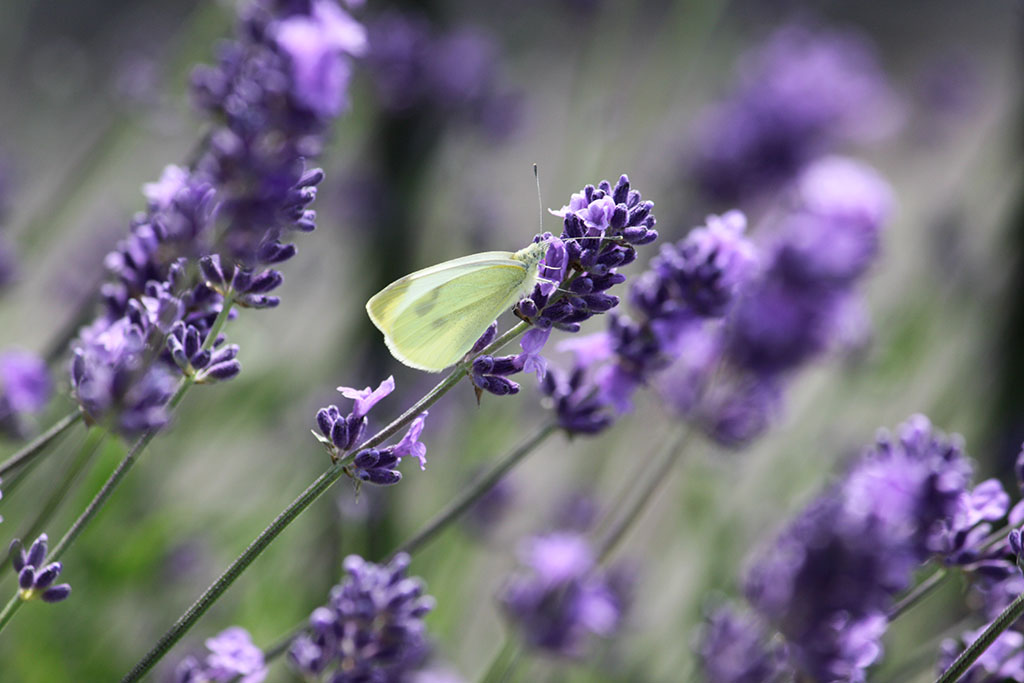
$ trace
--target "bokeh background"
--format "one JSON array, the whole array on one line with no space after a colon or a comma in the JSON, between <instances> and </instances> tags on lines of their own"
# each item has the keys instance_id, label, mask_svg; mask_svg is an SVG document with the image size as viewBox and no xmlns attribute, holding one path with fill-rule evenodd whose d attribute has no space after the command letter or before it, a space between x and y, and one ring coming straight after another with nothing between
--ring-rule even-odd
<instances>
[{"instance_id":1,"label":"bokeh background","mask_svg":"<svg viewBox=\"0 0 1024 683\"><path fill-rule=\"evenodd\" d=\"M696 677L691 642L708 599L736 593L746 556L814 495L877 430L923 411L941 428L963 434L981 474L1006 477L1024 434L1024 271L1021 76L1024 6L1019 2L610 2L371 2L357 13L369 28L374 51L358 68L350 111L336 126L318 199L319 228L299 241L300 255L286 267L281 307L231 323L245 370L237 380L192 393L96 522L63 560L75 594L57 609L30 604L0 639L0 679L7 681L104 681L118 679L244 546L327 465L326 455L309 433L317 407L338 400L335 385L366 386L394 373L399 389L377 408L380 421L404 408L436 380L393 361L362 310L367 297L404 272L477 250L520 248L539 230L532 163L538 163L544 206L558 208L582 185L625 174L655 205L663 238L676 240L711 213L735 206L749 213L752 225L773 209L773 193L732 201L703 194L687 170L708 108L735 91L746 53L794 21L813 32L848 31L872 49L893 93L874 134L834 142L832 150L869 162L892 184L897 204L865 293L872 329L857 353L826 357L795 379L773 428L750 447L736 452L693 439L686 457L617 554L637 571L634 602L622 635L585 662L533 658L517 667L516 681L676 681ZM0 152L5 207L0 232L17 254L16 280L0 296L0 348L19 347L50 355L61 395L67 396L66 358L54 344L103 275L103 255L127 232L130 215L145 207L138 187L188 157L203 132L188 102L187 75L233 27L231 3L140 0L3 0L0 15ZM530 380L517 397L477 401L467 385L430 411L427 471L408 469L400 486L359 492L343 480L273 545L175 650L154 680L207 637L234 623L246 627L259 645L270 645L322 603L349 552L379 560L544 417L538 390ZM640 394L634 410L598 439L551 439L508 480L509 501L495 523L455 526L413 558L412 573L424 577L439 606L426 620L440 661L472 681L500 647L504 629L494 595L516 563L515 545L524 537L550 527L566 502L589 496L600 511L653 459L675 425L656 395ZM959 586L953 584L892 628L879 680L931 680L939 636L960 620ZM20 535L66 471L86 434L78 428L0 502L0 541ZM109 439L46 527L54 537L67 526L124 453L125 445ZM62 397L37 422L45 426L72 405ZM278 659L268 681L297 680ZM13 589L12 574L4 572L0 589Z\"/></svg>"}]
</instances>

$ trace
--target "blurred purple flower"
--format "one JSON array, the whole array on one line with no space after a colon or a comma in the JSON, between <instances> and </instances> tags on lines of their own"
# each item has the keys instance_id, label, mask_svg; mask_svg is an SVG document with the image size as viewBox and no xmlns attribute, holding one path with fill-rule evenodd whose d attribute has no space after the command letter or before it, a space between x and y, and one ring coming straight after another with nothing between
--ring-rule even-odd
<instances>
[{"instance_id":1,"label":"blurred purple flower","mask_svg":"<svg viewBox=\"0 0 1024 683\"><path fill-rule=\"evenodd\" d=\"M930 555L941 550L944 530L953 521L969 482L971 466L957 437L946 437L933 429L928 419L917 414L901 425L895 437L883 432L843 479L803 510L766 552L761 553L746 578L746 595L761 616L784 636L798 668L818 680L864 680L865 669L877 661L882 652L880 639L886 628L886 615L897 593L909 585L914 570Z\"/></svg>"},{"instance_id":2,"label":"blurred purple flower","mask_svg":"<svg viewBox=\"0 0 1024 683\"><path fill-rule=\"evenodd\" d=\"M262 650L253 644L250 634L244 628L233 626L206 640L205 645L210 652L201 663L196 657L190 656L181 662L175 670L175 683L212 683L216 682L261 683L266 677L267 671Z\"/></svg>"},{"instance_id":3,"label":"blurred purple flower","mask_svg":"<svg viewBox=\"0 0 1024 683\"><path fill-rule=\"evenodd\" d=\"M21 436L25 430L24 418L45 408L52 394L53 383L45 363L42 359L29 352L11 350L0 353L0 431L15 437Z\"/></svg>"},{"instance_id":4,"label":"blurred purple flower","mask_svg":"<svg viewBox=\"0 0 1024 683\"><path fill-rule=\"evenodd\" d=\"M786 661L786 649L784 645L770 643L769 633L757 619L749 615L741 614L729 607L722 606L715 609L706 616L697 638L697 648L701 666L707 683L782 683L791 679L792 675Z\"/></svg>"},{"instance_id":5,"label":"blurred purple flower","mask_svg":"<svg viewBox=\"0 0 1024 683\"><path fill-rule=\"evenodd\" d=\"M365 53L367 42L365 29L332 0L312 0L312 12L308 15L295 14L282 19L273 31L277 44L290 60L292 69L292 92L297 101L320 116L335 116L344 108L351 68L346 55L358 56Z\"/></svg>"},{"instance_id":6,"label":"blurred purple flower","mask_svg":"<svg viewBox=\"0 0 1024 683\"><path fill-rule=\"evenodd\" d=\"M524 544L521 558L526 569L509 580L501 594L501 601L506 613L530 646L545 651L570 656L582 656L590 634L610 638L621 624L625 607L627 586L621 574L598 571L593 550L582 536L570 533L554 533L546 536L534 537Z\"/></svg>"},{"instance_id":7,"label":"blurred purple flower","mask_svg":"<svg viewBox=\"0 0 1024 683\"><path fill-rule=\"evenodd\" d=\"M420 579L406 577L409 555L399 554L386 565L372 564L353 554L344 560L345 578L331 590L328 604L315 610L310 616L308 631L293 640L288 655L291 663L302 675L319 679L326 674L333 683L359 683L365 681L398 681L419 665L428 649L423 618L435 605L433 598L424 594L424 584Z\"/></svg>"},{"instance_id":8,"label":"blurred purple flower","mask_svg":"<svg viewBox=\"0 0 1024 683\"><path fill-rule=\"evenodd\" d=\"M785 184L808 161L848 139L862 140L880 137L892 129L898 106L869 42L853 33L813 29L806 26L792 25L781 28L742 58L737 86L727 99L707 109L698 127L691 171L703 191L715 199L728 202L745 199Z\"/></svg>"}]
</instances>

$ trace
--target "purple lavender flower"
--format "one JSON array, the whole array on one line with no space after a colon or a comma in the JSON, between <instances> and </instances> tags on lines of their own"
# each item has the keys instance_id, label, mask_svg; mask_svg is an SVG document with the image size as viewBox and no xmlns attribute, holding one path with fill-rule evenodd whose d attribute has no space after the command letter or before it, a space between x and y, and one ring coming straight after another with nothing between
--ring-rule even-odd
<instances>
[{"instance_id":1,"label":"purple lavender flower","mask_svg":"<svg viewBox=\"0 0 1024 683\"><path fill-rule=\"evenodd\" d=\"M927 419L918 414L900 427L895 437L881 432L875 445L867 449L845 477L805 509L756 562L746 578L746 595L759 614L785 637L797 668L818 680L864 680L864 671L882 655L880 639L887 625L885 616L898 592L906 588L916 567L932 554L941 550L944 531L960 510L961 498L967 490L971 466L957 437L948 438L935 431Z\"/></svg>"},{"instance_id":2,"label":"purple lavender flower","mask_svg":"<svg viewBox=\"0 0 1024 683\"><path fill-rule=\"evenodd\" d=\"M38 599L52 603L63 601L71 594L71 587L68 583L52 585L64 568L59 561L43 565L47 554L48 538L44 532L35 540L28 551L24 550L20 539L14 539L8 549L14 571L18 574L19 596L24 601Z\"/></svg>"},{"instance_id":3,"label":"purple lavender flower","mask_svg":"<svg viewBox=\"0 0 1024 683\"><path fill-rule=\"evenodd\" d=\"M205 644L209 652L202 662L193 656L187 657L175 668L174 683L210 683L219 682L260 683L266 678L267 672L263 652L253 644L250 634L243 628L235 626L224 630L215 637L207 639Z\"/></svg>"},{"instance_id":4,"label":"purple lavender flower","mask_svg":"<svg viewBox=\"0 0 1024 683\"><path fill-rule=\"evenodd\" d=\"M747 221L738 211L721 216L709 216L705 225L692 231L676 244L665 245L648 270L637 279L631 290L631 301L643 316L637 322L624 315L612 314L607 332L589 336L559 347L576 353L575 369L570 376L552 370L551 379L542 384L543 391L553 398L563 427L572 431L598 432L612 422L607 407L621 413L631 409L631 395L684 354L694 363L700 354L687 351L687 346L702 345L716 334L707 321L727 314L741 289L756 273L757 257L752 243L742 235ZM599 224L604 220L605 209L592 210L577 196L562 212L578 217L582 211ZM691 401L695 402L703 387L688 377L682 390L693 393ZM710 375L711 361L710 357L702 361L704 375Z\"/></svg>"},{"instance_id":5,"label":"purple lavender flower","mask_svg":"<svg viewBox=\"0 0 1024 683\"><path fill-rule=\"evenodd\" d=\"M871 47L863 38L849 33L817 30L802 26L787 26L776 31L767 41L742 59L738 86L726 100L709 108L698 127L691 171L701 189L712 198L729 203L779 187L793 177L806 162L847 140L862 140L884 136L893 125L894 98Z\"/></svg>"},{"instance_id":6,"label":"purple lavender flower","mask_svg":"<svg viewBox=\"0 0 1024 683\"><path fill-rule=\"evenodd\" d=\"M555 533L532 538L523 546L521 559L527 570L511 578L501 594L501 601L506 613L529 646L548 652L570 656L582 655L590 634L605 637L613 635L621 623L625 606L625 585L618 575L597 570L595 557L589 544L582 536L571 533Z\"/></svg>"},{"instance_id":7,"label":"purple lavender flower","mask_svg":"<svg viewBox=\"0 0 1024 683\"><path fill-rule=\"evenodd\" d=\"M33 354L22 351L12 350L0 353L0 431L15 437L21 436L25 431L24 418L40 411L46 406L52 393L52 381L44 361Z\"/></svg>"},{"instance_id":8,"label":"purple lavender flower","mask_svg":"<svg viewBox=\"0 0 1024 683\"><path fill-rule=\"evenodd\" d=\"M147 350L146 335L141 326L129 322L128 318L121 318L105 327L103 319L83 331L71 364L72 391L90 424L108 425L127 436L133 436L164 425L169 420L165 405L174 390L174 378L163 364L151 362Z\"/></svg>"},{"instance_id":9,"label":"purple lavender flower","mask_svg":"<svg viewBox=\"0 0 1024 683\"><path fill-rule=\"evenodd\" d=\"M292 94L296 100L311 111L322 116L336 116L344 107L351 67L345 55L359 56L364 53L367 44L366 33L363 27L342 10L333 0L313 0L310 15L295 14L282 19L273 30L274 37L280 50L287 55L291 64Z\"/></svg>"},{"instance_id":10,"label":"purple lavender flower","mask_svg":"<svg viewBox=\"0 0 1024 683\"><path fill-rule=\"evenodd\" d=\"M105 260L112 279L102 287L104 312L74 343L71 384L89 420L109 422L124 434L133 434L164 424L172 374L182 373L199 383L223 381L239 374L238 347L207 337L228 296L236 307L257 309L277 306L279 298L270 294L284 282L281 273L272 267L296 255L295 245L284 242L288 233L313 231L316 213L308 208L324 175L319 169L306 169L305 159L320 152L331 120L342 109L350 56L361 51L365 40L360 27L331 0L288 5L257 0L245 10L238 39L223 46L218 66L197 68L192 81L196 102L214 122L192 168L168 166L158 182L146 184L147 211L133 219L130 233ZM199 269L187 267L198 259Z\"/></svg>"},{"instance_id":11,"label":"purple lavender flower","mask_svg":"<svg viewBox=\"0 0 1024 683\"><path fill-rule=\"evenodd\" d=\"M368 424L367 414L379 401L394 391L395 385L393 377L388 377L375 390L369 387L359 390L348 387L338 387L338 391L354 401L352 411L345 416L335 404L322 408L317 412L316 421L319 432L313 431L314 436L325 446L333 461L356 447L362 440ZM424 412L413 420L405 436L395 445L383 448L364 449L356 454L346 471L354 479L378 485L391 485L400 482L402 474L396 468L403 458L412 457L419 461L421 469L426 469L426 447L420 440L428 413Z\"/></svg>"},{"instance_id":12,"label":"purple lavender flower","mask_svg":"<svg viewBox=\"0 0 1024 683\"><path fill-rule=\"evenodd\" d=\"M403 13L389 12L369 24L369 47L366 60L372 75L378 101L384 110L395 116L407 116L414 109L431 119L463 120L481 128L495 140L501 140L509 136L520 123L521 96L503 84L500 72L498 47L491 37L472 27L457 27L447 32L440 32L423 16L410 12Z\"/></svg>"},{"instance_id":13,"label":"purple lavender flower","mask_svg":"<svg viewBox=\"0 0 1024 683\"><path fill-rule=\"evenodd\" d=\"M326 675L334 683L354 683L366 681L397 681L419 664L428 649L423 618L434 606L434 599L424 594L423 581L405 576L410 560L407 554L399 554L386 565L372 564L353 554L343 562L346 575L331 591L328 604L315 610L310 616L308 632L294 639L289 651L289 660L302 675L319 680Z\"/></svg>"},{"instance_id":14,"label":"purple lavender flower","mask_svg":"<svg viewBox=\"0 0 1024 683\"><path fill-rule=\"evenodd\" d=\"M707 683L781 683L791 678L790 668L787 663L785 646L769 643L769 635L764 626L755 618L723 606L709 612L697 638L697 647L701 666Z\"/></svg>"}]
</instances>

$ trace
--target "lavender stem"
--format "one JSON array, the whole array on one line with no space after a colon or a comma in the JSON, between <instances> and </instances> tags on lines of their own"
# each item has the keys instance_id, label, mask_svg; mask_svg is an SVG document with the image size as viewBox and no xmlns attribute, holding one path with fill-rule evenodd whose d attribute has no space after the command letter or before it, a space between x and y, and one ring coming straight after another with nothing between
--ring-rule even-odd
<instances>
[{"instance_id":1,"label":"lavender stem","mask_svg":"<svg viewBox=\"0 0 1024 683\"><path fill-rule=\"evenodd\" d=\"M937 683L953 683L960 679L994 641L1024 614L1024 593L1022 593L995 619L973 643L965 649L948 669L938 678Z\"/></svg>"},{"instance_id":2,"label":"lavender stem","mask_svg":"<svg viewBox=\"0 0 1024 683\"><path fill-rule=\"evenodd\" d=\"M41 453L58 437L77 423L83 416L81 411L77 410L65 416L43 433L0 464L0 477L15 468L30 461Z\"/></svg>"},{"instance_id":3,"label":"lavender stem","mask_svg":"<svg viewBox=\"0 0 1024 683\"><path fill-rule=\"evenodd\" d=\"M208 587L122 680L122 683L137 681L157 663L241 575L256 558L307 508L345 474L345 467L360 451L379 445L399 431L453 388L468 373L469 361L460 364L419 401L378 432L342 456L295 499L250 543L238 558ZM485 354L493 352L530 328L529 323L521 322L503 334L480 353Z\"/></svg>"}]
</instances>

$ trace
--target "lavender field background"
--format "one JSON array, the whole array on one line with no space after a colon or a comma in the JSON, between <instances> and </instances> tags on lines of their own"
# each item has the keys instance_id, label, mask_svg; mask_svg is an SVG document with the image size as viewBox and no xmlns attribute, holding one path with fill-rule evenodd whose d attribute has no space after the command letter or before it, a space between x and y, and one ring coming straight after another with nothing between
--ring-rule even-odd
<instances>
[{"instance_id":1,"label":"lavender field background","mask_svg":"<svg viewBox=\"0 0 1024 683\"><path fill-rule=\"evenodd\" d=\"M366 28L367 47L351 57L352 81L321 156L315 231L290 237L299 253L284 265L279 307L243 310L225 328L243 369L236 377L191 391L61 562L72 595L56 605L28 602L0 632L0 681L118 681L263 528L332 463L315 437L317 409L332 403L350 408L334 387L375 387L392 374L397 388L373 409L370 433L399 414L441 380L392 359L363 309L367 298L403 273L477 251L521 249L539 232L533 163L538 164L546 230L558 234L561 219L550 214L584 186L623 175L654 204L659 238L625 268L618 312L642 318L627 292L664 244L677 243L710 215L742 210L762 266L774 258L768 248L809 168L842 157L889 188L878 239L863 253L824 338L762 383L734 385L730 405L682 410L673 402L692 380L678 362L636 387L627 412L606 409L610 424L598 434L552 434L502 481L499 490L412 554L409 575L421 577L437 604L423 620L430 651L411 672L378 680L449 681L494 680L493 660L508 641L521 648L504 681L794 680L751 670L732 678L707 667L706 615L724 600L743 602L744 577L790 520L848 472L879 430L924 413L941 432L960 434L974 463L973 483L1000 478L1013 504L1021 498L1013 467L1024 436L1022 254L1024 221L1021 106L1024 7L1020 3L660 2L384 3L345 8ZM157 181L168 164L189 164L206 142L211 117L197 112L188 83L195 64L216 64L216 45L234 33L239 11L233 3L5 0L0 10L0 260L0 354L16 348L45 358L54 389L43 406L1 426L1 459L77 408L69 376L69 329L92 319L99 285L110 278L105 257L129 232L132 215L148 207L140 186ZM185 680L175 668L188 655L204 658L204 641L234 625L244 627L261 649L275 645L325 602L348 554L382 562L487 468L553 418L549 400L532 374L520 374L515 396L476 395L467 379L432 407L422 436L428 465L403 462L399 484L358 488L344 476L276 539L156 667L149 680ZM530 536L570 528L596 539L614 522L685 423L685 451L606 562L632 579L607 638L589 632L575 656L538 650L501 600ZM3 474L0 540L64 534L135 440L111 433L77 476L69 476L89 435L79 423L25 470ZM884 653L864 658L868 681L931 681L938 676L943 643L992 620L979 605L977 567L953 565L950 578L884 630ZM777 67L780 103L760 109L743 99ZM557 343L577 336L556 331L542 352L552 368L570 369L575 357ZM282 655L268 661L267 681L305 681ZM809 259L854 245L821 236L801 246ZM751 158L729 147L766 131L777 135ZM855 204L863 188L858 177L830 188ZM0 572L0 600L17 593L15 571ZM787 137L786 116L820 118ZM586 320L581 334L606 330L608 314ZM830 679L805 668L799 680L856 680L861 671ZM764 336L787 323L764 308ZM57 506L41 529L28 530L51 501ZM1005 680L976 670L974 680Z\"/></svg>"}]
</instances>

